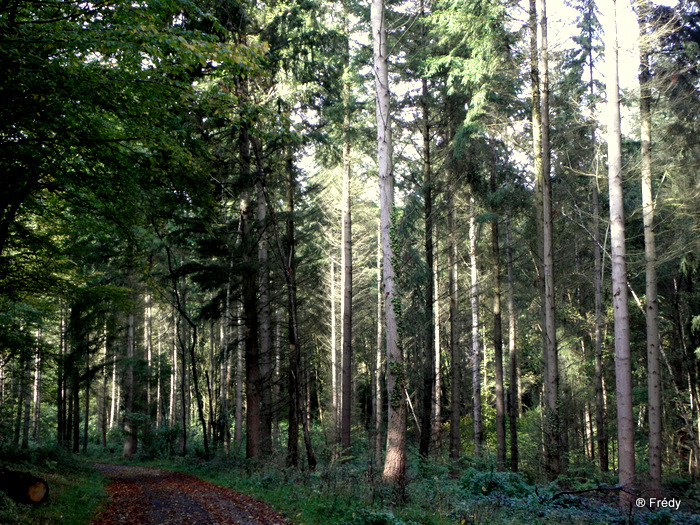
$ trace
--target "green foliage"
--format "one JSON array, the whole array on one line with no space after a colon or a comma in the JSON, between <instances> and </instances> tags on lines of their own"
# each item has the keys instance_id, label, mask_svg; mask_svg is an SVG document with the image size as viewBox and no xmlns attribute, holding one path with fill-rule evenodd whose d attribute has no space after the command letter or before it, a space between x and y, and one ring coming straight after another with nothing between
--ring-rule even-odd
<instances>
[{"instance_id":1,"label":"green foliage","mask_svg":"<svg viewBox=\"0 0 700 525\"><path fill-rule=\"evenodd\" d=\"M510 497L524 498L534 495L534 488L521 474L509 472L480 471L470 468L466 470L461 479L461 485L469 494L482 495L499 494Z\"/></svg>"}]
</instances>

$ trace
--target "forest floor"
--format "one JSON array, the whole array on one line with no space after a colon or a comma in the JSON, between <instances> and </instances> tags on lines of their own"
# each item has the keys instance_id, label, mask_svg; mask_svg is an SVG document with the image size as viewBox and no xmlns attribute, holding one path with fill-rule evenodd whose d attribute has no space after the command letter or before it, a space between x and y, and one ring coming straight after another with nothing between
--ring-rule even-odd
<instances>
[{"instance_id":1,"label":"forest floor","mask_svg":"<svg viewBox=\"0 0 700 525\"><path fill-rule=\"evenodd\" d=\"M150 467L96 463L95 467L110 480L106 487L111 501L91 522L95 525L128 524L151 525L203 525L216 524L239 525L286 525L292 523L266 504L231 489L212 484L192 475Z\"/></svg>"}]
</instances>

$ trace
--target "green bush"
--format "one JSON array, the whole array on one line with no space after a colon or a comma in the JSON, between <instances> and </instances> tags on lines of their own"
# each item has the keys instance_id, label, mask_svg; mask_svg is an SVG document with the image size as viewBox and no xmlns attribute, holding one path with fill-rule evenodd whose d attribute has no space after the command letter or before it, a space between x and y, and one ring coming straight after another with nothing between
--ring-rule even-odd
<instances>
[{"instance_id":1,"label":"green bush","mask_svg":"<svg viewBox=\"0 0 700 525\"><path fill-rule=\"evenodd\" d=\"M488 495L495 493L510 497L525 498L535 494L535 490L521 474L511 472L479 471L473 468L468 468L461 478L461 485L467 494L478 495Z\"/></svg>"}]
</instances>

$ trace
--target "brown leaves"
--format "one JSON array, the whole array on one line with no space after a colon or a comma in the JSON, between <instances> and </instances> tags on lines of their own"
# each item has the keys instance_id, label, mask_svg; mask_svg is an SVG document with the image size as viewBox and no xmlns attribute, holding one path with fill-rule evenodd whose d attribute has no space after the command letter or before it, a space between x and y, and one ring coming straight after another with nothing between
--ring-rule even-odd
<instances>
[{"instance_id":1,"label":"brown leaves","mask_svg":"<svg viewBox=\"0 0 700 525\"><path fill-rule=\"evenodd\" d=\"M241 524L239 525L285 524L290 523L273 509L254 499L228 488L217 486L191 475L138 466L96 465L112 480L106 488L112 496L112 501L104 511L93 520L94 525L128 524L175 525Z\"/></svg>"}]
</instances>

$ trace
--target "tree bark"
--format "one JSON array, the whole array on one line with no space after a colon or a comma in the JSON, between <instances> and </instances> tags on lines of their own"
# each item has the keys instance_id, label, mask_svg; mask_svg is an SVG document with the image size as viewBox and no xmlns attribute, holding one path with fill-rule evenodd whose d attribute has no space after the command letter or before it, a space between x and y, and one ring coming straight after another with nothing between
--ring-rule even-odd
<instances>
[{"instance_id":1,"label":"tree bark","mask_svg":"<svg viewBox=\"0 0 700 525\"><path fill-rule=\"evenodd\" d=\"M553 480L561 471L562 450L561 435L562 430L559 419L558 406L558 385L559 381L557 344L556 335L552 213L550 166L549 115L549 91L547 22L546 0L538 0L540 16L539 23L540 30L539 73L541 136L541 163L537 175L540 182L536 185L540 191L542 222L542 261L544 280L544 352L545 374L544 380L545 388L545 433L546 467L549 477Z\"/></svg>"},{"instance_id":2,"label":"tree bark","mask_svg":"<svg viewBox=\"0 0 700 525\"><path fill-rule=\"evenodd\" d=\"M266 455L271 454L272 424L271 375L271 357L272 353L271 336L270 278L268 247L269 241L269 235L266 223L267 219L266 204L262 187L258 183L257 222L261 230L258 242L259 287L260 335L259 344L260 368L261 412L261 454ZM262 162L259 158L256 162Z\"/></svg>"},{"instance_id":3,"label":"tree bark","mask_svg":"<svg viewBox=\"0 0 700 525\"><path fill-rule=\"evenodd\" d=\"M374 381L375 443L374 442L375 458L376 462L379 463L383 460L382 419L383 418L381 381L383 341L382 318L383 306L382 295L382 254L381 231L381 221L378 221L377 234L377 248L376 259L377 281L377 324Z\"/></svg>"},{"instance_id":4,"label":"tree bark","mask_svg":"<svg viewBox=\"0 0 700 525\"><path fill-rule=\"evenodd\" d=\"M440 331L440 311L439 292L438 261L438 246L436 237L435 241L432 274L433 281L434 327L434 353L435 357L434 364L433 406L433 449L437 450L441 447L442 439L442 413L441 392L442 388L441 379L441 354Z\"/></svg>"},{"instance_id":5,"label":"tree bark","mask_svg":"<svg viewBox=\"0 0 700 525\"><path fill-rule=\"evenodd\" d=\"M342 227L341 235L341 327L342 368L341 389L341 456L349 456L351 443L352 383L352 362L353 358L352 339L352 317L353 313L352 295L353 291L352 272L353 267L352 248L351 188L351 172L350 113L350 85L345 79L343 89L344 116L343 127L343 168L341 218ZM346 49L346 75L349 56L349 49ZM345 22L346 28L349 21L346 7Z\"/></svg>"},{"instance_id":6,"label":"tree bark","mask_svg":"<svg viewBox=\"0 0 700 525\"><path fill-rule=\"evenodd\" d=\"M520 394L519 383L519 361L516 342L516 317L514 301L514 283L510 209L506 210L506 250L507 266L508 296L507 300L509 324L508 332L509 342L509 424L510 446L510 471L517 472L519 468L519 457L517 423L519 415Z\"/></svg>"},{"instance_id":7,"label":"tree bark","mask_svg":"<svg viewBox=\"0 0 700 525\"><path fill-rule=\"evenodd\" d=\"M493 282L494 293L493 298L493 338L494 350L496 417L497 454L497 469L505 471L506 452L505 405L503 366L503 347L501 301L500 257L499 234L499 218L496 210L492 209L494 216L491 222L491 241L493 268L494 273ZM495 151L492 151L492 163L490 177L490 191L493 196L497 190Z\"/></svg>"},{"instance_id":8,"label":"tree bark","mask_svg":"<svg viewBox=\"0 0 700 525\"><path fill-rule=\"evenodd\" d=\"M433 262L434 256L433 240L432 181L429 116L427 79L423 77L421 99L423 146L423 179L425 210L425 220L424 218L426 266L428 277L425 283L426 324L425 343L425 364L423 368L423 406L419 450L421 455L426 456L430 453L431 439L431 433L433 429L433 403L435 403L435 357L434 324ZM421 33L425 33L424 26Z\"/></svg>"},{"instance_id":9,"label":"tree bark","mask_svg":"<svg viewBox=\"0 0 700 525\"><path fill-rule=\"evenodd\" d=\"M643 11L638 13L639 28L640 70L639 79L640 91L641 149L641 177L646 273L646 302L645 306L647 339L647 368L649 440L649 472L651 489L654 496L659 497L661 493L662 455L662 424L661 375L659 349L660 345L656 263L656 250L654 229L654 205L652 187L651 144L651 80L649 51L645 39L647 31L646 18L650 7L648 1L643 1L639 8Z\"/></svg>"},{"instance_id":10,"label":"tree bark","mask_svg":"<svg viewBox=\"0 0 700 525\"><path fill-rule=\"evenodd\" d=\"M336 312L336 279L335 268L336 262L332 253L330 256L330 274L331 330L331 381L332 425L332 441L335 446L340 441L340 410L338 382L338 354L337 343ZM333 454L337 454L336 450Z\"/></svg>"},{"instance_id":11,"label":"tree bark","mask_svg":"<svg viewBox=\"0 0 700 525\"><path fill-rule=\"evenodd\" d=\"M461 375L462 363L460 345L460 327L458 289L458 265L456 231L456 210L454 181L452 183L451 170L446 173L449 186L447 188L447 226L448 256L449 318L450 342L450 380L451 384L450 401L450 450L449 457L455 466L461 455Z\"/></svg>"},{"instance_id":12,"label":"tree bark","mask_svg":"<svg viewBox=\"0 0 700 525\"><path fill-rule=\"evenodd\" d=\"M476 209L475 197L470 192L469 215L469 249L471 278L470 299L471 303L472 359L472 387L473 409L474 441L474 454L477 458L482 456L483 434L481 388L481 363L482 359L479 332L480 325L479 314L479 277L477 261L477 240L478 234L475 215Z\"/></svg>"},{"instance_id":13,"label":"tree bark","mask_svg":"<svg viewBox=\"0 0 700 525\"><path fill-rule=\"evenodd\" d=\"M234 421L234 443L237 448L241 446L243 441L244 397L244 372L245 350L243 318L243 306L240 302L237 307L237 337L236 360L236 393Z\"/></svg>"},{"instance_id":14,"label":"tree bark","mask_svg":"<svg viewBox=\"0 0 700 525\"><path fill-rule=\"evenodd\" d=\"M137 450L137 441L135 424L132 416L134 408L134 367L135 325L135 316L133 312L129 312L127 319L126 367L124 385L125 393L124 416L124 432L123 457L129 458L135 454Z\"/></svg>"},{"instance_id":15,"label":"tree bark","mask_svg":"<svg viewBox=\"0 0 700 525\"><path fill-rule=\"evenodd\" d=\"M608 171L612 264L612 286L614 321L616 390L617 407L619 484L630 489L635 481L635 462L630 341L625 242L624 213L624 198L622 184L622 158L618 66L616 0L612 0L605 30L606 42L605 48L607 72L606 87L608 102ZM631 495L621 490L620 497L621 504L631 503Z\"/></svg>"},{"instance_id":16,"label":"tree bark","mask_svg":"<svg viewBox=\"0 0 700 525\"><path fill-rule=\"evenodd\" d=\"M392 144L388 66L384 4L383 0L371 0L371 19L376 98L377 144L377 159L379 171L380 214L383 262L383 286L385 318L387 369L388 419L387 444L383 475L383 479L401 490L405 487L406 465L406 416L405 383L403 356L398 330L400 315L396 310L400 303L395 284L394 259L391 235L393 223L393 191L394 187L392 163Z\"/></svg>"},{"instance_id":17,"label":"tree bark","mask_svg":"<svg viewBox=\"0 0 700 525\"><path fill-rule=\"evenodd\" d=\"M258 339L259 325L259 308L257 283L258 279L258 271L253 258L255 247L252 231L252 207L250 196L252 186L250 141L247 123L243 123L239 131L239 159L241 180L245 188L240 201L240 219L242 240L243 262L246 269L242 278L242 291L244 330L246 402L246 458L255 459L261 457L261 422L260 418L261 406L260 392L259 345ZM247 96L247 88L242 82L239 87L243 97Z\"/></svg>"},{"instance_id":18,"label":"tree bark","mask_svg":"<svg viewBox=\"0 0 700 525\"><path fill-rule=\"evenodd\" d=\"M37 344L35 349L34 364L34 377L33 400L32 431L33 441L38 442L40 437L41 405L41 352L40 354L41 328L37 332Z\"/></svg>"}]
</instances>

